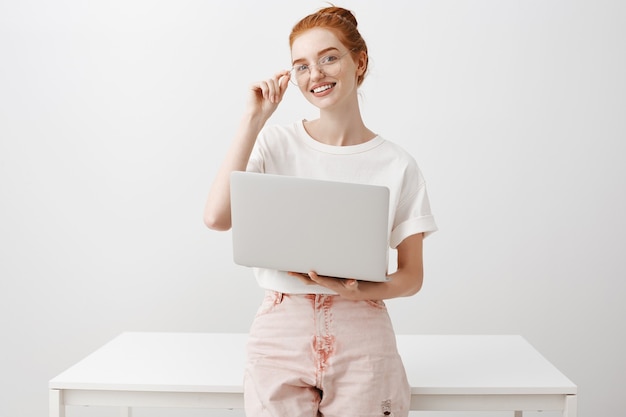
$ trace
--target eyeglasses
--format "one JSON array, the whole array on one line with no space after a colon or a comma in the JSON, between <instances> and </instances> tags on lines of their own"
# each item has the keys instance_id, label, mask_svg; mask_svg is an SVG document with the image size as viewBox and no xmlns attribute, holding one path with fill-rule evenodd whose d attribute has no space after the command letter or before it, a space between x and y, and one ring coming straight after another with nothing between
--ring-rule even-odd
<instances>
[{"instance_id":1,"label":"eyeglasses","mask_svg":"<svg viewBox=\"0 0 626 417\"><path fill-rule=\"evenodd\" d=\"M317 70L330 77L336 76L341 70L341 59L351 52L350 50L340 55L328 55L324 56L318 60L317 64L307 65L309 64L297 64L292 67L291 72L290 82L295 85L303 85L307 83L310 77L312 67L316 67Z\"/></svg>"}]
</instances>

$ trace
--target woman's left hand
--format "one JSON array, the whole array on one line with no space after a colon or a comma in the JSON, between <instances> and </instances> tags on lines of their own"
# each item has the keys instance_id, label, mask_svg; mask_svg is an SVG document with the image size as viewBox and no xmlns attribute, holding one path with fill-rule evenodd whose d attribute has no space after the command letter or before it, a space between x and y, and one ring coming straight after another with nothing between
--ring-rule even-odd
<instances>
[{"instance_id":1,"label":"woman's left hand","mask_svg":"<svg viewBox=\"0 0 626 417\"><path fill-rule=\"evenodd\" d=\"M413 296L421 289L423 280L422 249L423 234L419 233L406 238L397 246L398 254L398 266L395 272L387 276L388 280L383 282L378 282L323 276L318 275L315 271L311 271L307 274L293 272L289 272L290 275L299 279L306 284L312 285L316 284L325 287L346 298L354 301L365 300L384 300L399 297Z\"/></svg>"},{"instance_id":2,"label":"woman's left hand","mask_svg":"<svg viewBox=\"0 0 626 417\"><path fill-rule=\"evenodd\" d=\"M327 288L348 299L358 299L359 289L359 281L355 279L339 278L318 275L315 271L310 271L308 274L289 272L289 275L296 277L306 284L311 285L316 284Z\"/></svg>"}]
</instances>

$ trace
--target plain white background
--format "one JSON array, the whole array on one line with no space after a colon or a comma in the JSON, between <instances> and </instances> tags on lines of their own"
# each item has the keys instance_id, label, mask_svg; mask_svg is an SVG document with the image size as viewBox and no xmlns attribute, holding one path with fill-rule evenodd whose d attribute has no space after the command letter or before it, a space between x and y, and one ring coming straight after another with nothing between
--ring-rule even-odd
<instances>
[{"instance_id":1,"label":"plain white background","mask_svg":"<svg viewBox=\"0 0 626 417\"><path fill-rule=\"evenodd\" d=\"M1 0L0 15L0 416L46 416L47 381L124 330L246 332L261 296L249 270L232 264L229 233L210 232L201 222L202 210L208 187L237 124L249 84L290 66L287 36L296 20L326 4L320 1L83 1ZM626 245L626 168L623 145L626 135L626 3L616 0L353 1L339 3L354 10L370 49L371 68L361 92L362 111L369 127L412 152L424 172L440 231L425 241L425 286L417 296L388 302L398 333L473 334L521 334L579 386L579 416L608 417L624 415L626 263L622 255ZM290 89L271 123L287 123L317 114L294 89ZM118 415L114 410L74 409L71 415ZM182 412L151 410L136 415L186 415ZM189 411L195 415L216 415L208 411Z\"/></svg>"}]
</instances>

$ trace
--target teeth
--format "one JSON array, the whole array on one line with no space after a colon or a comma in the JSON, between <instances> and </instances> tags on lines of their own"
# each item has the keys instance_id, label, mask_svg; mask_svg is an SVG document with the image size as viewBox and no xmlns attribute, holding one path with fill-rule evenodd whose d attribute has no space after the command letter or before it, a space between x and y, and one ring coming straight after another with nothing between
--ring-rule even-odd
<instances>
[{"instance_id":1,"label":"teeth","mask_svg":"<svg viewBox=\"0 0 626 417\"><path fill-rule=\"evenodd\" d=\"M314 93L319 93L327 90L333 87L333 85L329 84L327 84L314 89L313 90Z\"/></svg>"}]
</instances>

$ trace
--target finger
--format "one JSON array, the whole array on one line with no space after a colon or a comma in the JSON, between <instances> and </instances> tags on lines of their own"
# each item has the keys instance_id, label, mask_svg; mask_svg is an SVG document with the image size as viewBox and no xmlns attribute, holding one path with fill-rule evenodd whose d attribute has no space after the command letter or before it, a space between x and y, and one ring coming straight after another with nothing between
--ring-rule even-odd
<instances>
[{"instance_id":1,"label":"finger","mask_svg":"<svg viewBox=\"0 0 626 417\"><path fill-rule=\"evenodd\" d=\"M286 70L280 73L279 82L279 86L283 94L289 85L289 81L291 77L291 71Z\"/></svg>"},{"instance_id":2,"label":"finger","mask_svg":"<svg viewBox=\"0 0 626 417\"><path fill-rule=\"evenodd\" d=\"M265 85L267 86L267 93L265 97L266 99L272 103L274 103L276 99L276 89L277 89L276 85L276 81L273 79L269 79L265 81Z\"/></svg>"},{"instance_id":3,"label":"finger","mask_svg":"<svg viewBox=\"0 0 626 417\"><path fill-rule=\"evenodd\" d=\"M269 98L269 87L266 81L261 81L253 85L251 89L258 93L260 92L260 97L265 100Z\"/></svg>"},{"instance_id":4,"label":"finger","mask_svg":"<svg viewBox=\"0 0 626 417\"><path fill-rule=\"evenodd\" d=\"M282 95L281 93L280 80L281 77L284 76L284 71L277 73L271 78L266 81L269 89L268 94L269 100L273 103L277 103Z\"/></svg>"},{"instance_id":5,"label":"finger","mask_svg":"<svg viewBox=\"0 0 626 417\"><path fill-rule=\"evenodd\" d=\"M310 271L308 274L310 280L315 283L326 286L329 283L324 283L324 278L326 278L319 275L314 271Z\"/></svg>"},{"instance_id":6,"label":"finger","mask_svg":"<svg viewBox=\"0 0 626 417\"><path fill-rule=\"evenodd\" d=\"M356 279L339 278L319 275L314 271L310 271L309 276L312 281L318 284L336 291L339 293L343 293L343 288L352 292L358 290L358 280Z\"/></svg>"},{"instance_id":7,"label":"finger","mask_svg":"<svg viewBox=\"0 0 626 417\"><path fill-rule=\"evenodd\" d=\"M285 77L289 77L291 72L292 71L287 70L283 70L281 71L276 73L274 77L274 79L280 82L282 82L283 78Z\"/></svg>"},{"instance_id":8,"label":"finger","mask_svg":"<svg viewBox=\"0 0 626 417\"><path fill-rule=\"evenodd\" d=\"M308 275L312 281L328 288L338 288L340 280L334 277L319 275L314 271L310 271Z\"/></svg>"},{"instance_id":9,"label":"finger","mask_svg":"<svg viewBox=\"0 0 626 417\"><path fill-rule=\"evenodd\" d=\"M349 288L354 289L358 286L358 281L355 279L345 279L344 281L344 285Z\"/></svg>"},{"instance_id":10,"label":"finger","mask_svg":"<svg viewBox=\"0 0 626 417\"><path fill-rule=\"evenodd\" d=\"M273 81L275 81L274 102L279 102L282 98L288 86L290 77L291 71L284 70L276 74Z\"/></svg>"},{"instance_id":11,"label":"finger","mask_svg":"<svg viewBox=\"0 0 626 417\"><path fill-rule=\"evenodd\" d=\"M288 275L296 277L307 277L305 278L310 279L309 275L305 273L294 272L292 271L287 271Z\"/></svg>"},{"instance_id":12,"label":"finger","mask_svg":"<svg viewBox=\"0 0 626 417\"><path fill-rule=\"evenodd\" d=\"M281 99L288 84L290 71L282 71L275 74L274 77L264 80L252 85L252 90L262 93L260 95L264 100L268 100L272 103L277 103Z\"/></svg>"}]
</instances>

